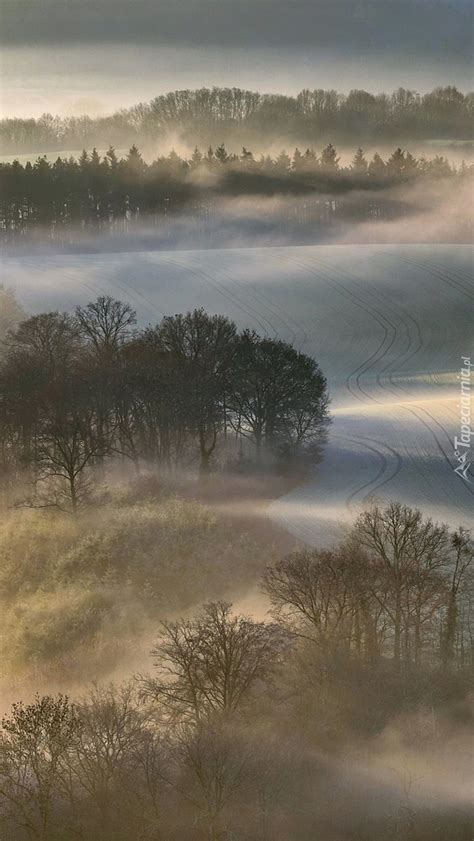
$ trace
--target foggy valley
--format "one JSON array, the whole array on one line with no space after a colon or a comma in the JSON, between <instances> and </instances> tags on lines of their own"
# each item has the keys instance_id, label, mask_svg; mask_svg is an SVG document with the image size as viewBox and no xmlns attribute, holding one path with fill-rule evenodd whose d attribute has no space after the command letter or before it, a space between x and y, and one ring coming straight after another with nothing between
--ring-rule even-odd
<instances>
[{"instance_id":1,"label":"foggy valley","mask_svg":"<svg viewBox=\"0 0 474 841\"><path fill-rule=\"evenodd\" d=\"M472 411L473 265L472 5L466 0L293 0L177 0L0 1L2 57L0 162L0 841L473 841L474 591Z\"/></svg>"}]
</instances>

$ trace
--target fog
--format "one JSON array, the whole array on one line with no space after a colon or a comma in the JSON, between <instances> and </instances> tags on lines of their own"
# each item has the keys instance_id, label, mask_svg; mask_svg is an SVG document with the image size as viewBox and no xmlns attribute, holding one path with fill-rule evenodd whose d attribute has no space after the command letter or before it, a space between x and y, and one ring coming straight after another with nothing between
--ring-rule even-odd
<instances>
[{"instance_id":1,"label":"fog","mask_svg":"<svg viewBox=\"0 0 474 841\"><path fill-rule=\"evenodd\" d=\"M317 51L309 48L233 46L222 48L211 44L202 49L197 46L166 45L104 44L99 46L70 44L66 49L60 42L51 53L50 48L39 45L8 46L2 49L2 84L0 92L0 117L24 117L39 116L45 112L73 115L89 114L93 116L111 113L177 88L195 88L215 85L265 90L272 93L294 94L304 88L336 88L344 92L356 87L375 93L400 85L425 92L438 85L453 84L468 91L472 84L470 67L454 55L448 67L432 57L421 63L416 57L404 59L402 66L397 56L380 58L369 54L362 65L342 50L337 58L330 47L320 46Z\"/></svg>"},{"instance_id":2,"label":"fog","mask_svg":"<svg viewBox=\"0 0 474 841\"><path fill-rule=\"evenodd\" d=\"M293 3L240 0L237 15L231 0L181 0L177 3L121 0L103 0L95 3L24 0L20 3L2 0L1 8L3 45L1 107L3 116L32 116L44 113L107 113L180 87L229 85L291 94L302 88L329 87L345 91L358 86L374 92L402 85L425 91L437 85L452 84L468 90L472 83L471 46L471 4L463 0L452 3L445 0L365 0L359 3L354 0L297 0Z\"/></svg>"},{"instance_id":3,"label":"fog","mask_svg":"<svg viewBox=\"0 0 474 841\"><path fill-rule=\"evenodd\" d=\"M444 585L424 614L422 662L412 661L411 610L406 613L405 648L400 666L392 661L391 604L379 629L383 650L372 659L364 636L363 656L319 644L319 627L277 608L270 591L262 589L262 577L292 552L338 546L362 510L397 497L454 528L470 524L473 503L469 485L453 474L451 444L456 428L456 370L470 336L469 279L473 249L466 245L339 245L243 248L230 249L86 254L22 254L3 259L3 276L27 314L73 308L106 293L133 303L141 325L198 306L233 317L240 327L252 327L268 338L284 338L317 359L328 377L333 421L321 462L299 473L232 472L222 440L211 476L199 479L195 463L174 473L142 460L139 477L115 454L97 471L95 496L77 515L47 507L35 510L20 476L3 493L0 532L0 597L2 612L0 703L8 728L11 703L21 698L39 713L35 694L69 692L84 723L78 741L70 739L62 760L71 780L66 790L57 778L44 839L54 839L66 822L88 840L129 841L143 824L146 838L159 831L173 841L203 841L231 829L246 841L256 838L303 841L316 833L326 841L408 841L469 841L472 826L470 656L470 579L466 577L459 599L456 667L439 665L438 640L446 622ZM234 609L278 636L284 630L285 647L272 657L268 684L264 674L236 712L212 708L197 723L186 717L170 721L160 699L143 694L145 686L164 677L150 653L164 621L185 622L186 633L202 632L201 605L217 598L233 602ZM21 841L36 836L35 785L25 801L7 762L2 766L3 816L10 838ZM429 192L419 206L413 223L437 236ZM259 210L247 198L227 212L250 227ZM28 754L15 752L15 730L5 748L13 769L28 767ZM14 327L23 316L10 294L0 297ZM226 799L215 802L206 781L217 779ZM365 571L362 592L372 592L373 581ZM261 203L267 216L282 207ZM33 828L24 834L24 809ZM435 574L430 586L441 586Z\"/></svg>"},{"instance_id":4,"label":"fog","mask_svg":"<svg viewBox=\"0 0 474 841\"><path fill-rule=\"evenodd\" d=\"M376 150L387 160L400 142L374 120L359 160L341 121L341 139L319 136L319 116L307 123L317 154L332 140L322 157L279 154L309 143L284 129L291 102L274 131L221 135L219 152L191 161L195 122L166 122L167 102L142 151L147 162L177 150L151 167L125 148L52 166L1 167L6 194L1 206L0 367L0 836L11 841L309 841L472 841L474 806L472 780L474 557L472 540L474 480L468 444L460 457L457 435L471 441L463 405L471 385L473 231L471 149L463 138L472 101L447 88L434 110L418 110L419 141L406 145L417 158L445 153L456 168L395 153L389 164L368 162ZM437 85L471 88L472 6L462 0L0 0L3 50L0 116L107 115L171 90L218 85L292 95L304 88L429 91ZM13 122L7 133L9 159L34 159L36 139L60 143L60 122L47 119L32 129ZM218 133L234 107L226 97L223 109L203 129ZM410 97L389 126L410 128ZM450 113L457 113L457 146L450 133ZM103 137L99 154L116 141Z\"/></svg>"}]
</instances>

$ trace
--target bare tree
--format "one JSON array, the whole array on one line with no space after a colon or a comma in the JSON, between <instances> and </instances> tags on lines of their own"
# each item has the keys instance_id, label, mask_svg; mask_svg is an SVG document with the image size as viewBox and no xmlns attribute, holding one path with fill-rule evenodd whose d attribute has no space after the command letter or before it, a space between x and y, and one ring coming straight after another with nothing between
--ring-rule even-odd
<instances>
[{"instance_id":1,"label":"bare tree","mask_svg":"<svg viewBox=\"0 0 474 841\"><path fill-rule=\"evenodd\" d=\"M89 499L93 490L93 478L88 469L97 452L103 453L104 439L91 438L91 422L90 413L72 409L65 411L43 419L41 430L37 437L35 452L35 463L37 470L35 478L35 497L28 502L33 506L52 506L77 514L79 510Z\"/></svg>"},{"instance_id":2,"label":"bare tree","mask_svg":"<svg viewBox=\"0 0 474 841\"><path fill-rule=\"evenodd\" d=\"M82 808L84 824L94 827L100 838L109 839L128 836L127 832L149 823L158 828L161 745L147 709L137 701L136 689L130 684L119 687L110 686L95 688L79 706L82 725L80 736L76 743L71 765L72 771L72 790L86 796L87 809Z\"/></svg>"},{"instance_id":3,"label":"bare tree","mask_svg":"<svg viewBox=\"0 0 474 841\"><path fill-rule=\"evenodd\" d=\"M282 643L282 636L275 627L240 615L232 615L230 604L223 602L206 604L200 614L193 620L182 619L176 622L162 623L161 633L152 651L158 676L144 680L144 690L158 701L171 719L198 722L217 711L233 712L243 704L257 685L270 675Z\"/></svg>"},{"instance_id":4,"label":"bare tree","mask_svg":"<svg viewBox=\"0 0 474 841\"><path fill-rule=\"evenodd\" d=\"M474 550L470 531L461 527L451 536L451 545L454 556L448 572L450 578L448 590L445 624L442 635L441 655L444 664L447 665L454 660L456 636L458 629L458 598L473 560L474 556Z\"/></svg>"},{"instance_id":5,"label":"bare tree","mask_svg":"<svg viewBox=\"0 0 474 841\"><path fill-rule=\"evenodd\" d=\"M393 629L393 655L396 662L400 662L402 650L402 634L404 622L407 628L411 620L410 613L413 608L414 618L415 652L418 658L421 650L421 629L423 621L423 606L432 601L436 582L443 586L437 574L447 561L448 530L445 525L434 524L431 519L424 519L420 511L397 502L393 502L383 509L376 505L358 517L352 533L352 539L355 545L362 546L376 563L381 577L386 584L383 600L383 608L390 618ZM380 591L372 590L377 598L381 598Z\"/></svg>"},{"instance_id":6,"label":"bare tree","mask_svg":"<svg viewBox=\"0 0 474 841\"><path fill-rule=\"evenodd\" d=\"M187 798L194 802L197 808L200 821L204 827L208 841L216 841L223 836L225 828L225 811L235 795L244 783L250 753L241 732L230 719L217 714L193 727L181 727L177 744L180 764L185 773L184 779Z\"/></svg>"},{"instance_id":7,"label":"bare tree","mask_svg":"<svg viewBox=\"0 0 474 841\"><path fill-rule=\"evenodd\" d=\"M102 358L114 355L122 344L131 336L133 327L136 323L136 314L129 304L124 303L109 296L101 296L95 301L90 303L83 307L76 307L76 317L81 333L90 344L95 355Z\"/></svg>"},{"instance_id":8,"label":"bare tree","mask_svg":"<svg viewBox=\"0 0 474 841\"><path fill-rule=\"evenodd\" d=\"M332 651L342 644L348 645L350 641L354 609L351 585L351 560L342 552L303 550L287 557L274 566L267 569L263 581L263 588L269 597L276 616L297 636L313 640L324 650Z\"/></svg>"}]
</instances>

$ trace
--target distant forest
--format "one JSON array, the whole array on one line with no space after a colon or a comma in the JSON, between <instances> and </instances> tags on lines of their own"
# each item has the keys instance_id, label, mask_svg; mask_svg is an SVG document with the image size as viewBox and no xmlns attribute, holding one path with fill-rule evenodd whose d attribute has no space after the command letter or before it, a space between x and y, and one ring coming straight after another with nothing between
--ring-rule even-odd
<instances>
[{"instance_id":1,"label":"distant forest","mask_svg":"<svg viewBox=\"0 0 474 841\"><path fill-rule=\"evenodd\" d=\"M297 147L290 157L285 150L275 157L264 155L257 157L245 146L239 155L230 154L223 143L202 153L197 146L188 160L173 152L147 164L136 146L120 159L112 146L102 158L95 147L91 153L84 151L79 158L60 158L52 163L44 156L23 165L18 162L0 164L0 235L4 244L10 245L39 236L58 242L66 241L69 231L124 235L147 221L165 237L168 223L180 211L186 211L186 219L204 239L208 235L209 221L222 223L222 201L238 198L265 197L283 198L287 201L279 224L310 228L313 234L335 224L387 220L410 214L401 197L394 199L392 189L418 182L429 185L463 182L473 174L474 166L463 164L457 169L442 156L418 159L398 147L385 162L377 152L369 162L361 147L357 150L350 165L342 168L336 148L330 143L318 155L311 147L302 152Z\"/></svg>"},{"instance_id":2,"label":"distant forest","mask_svg":"<svg viewBox=\"0 0 474 841\"><path fill-rule=\"evenodd\" d=\"M0 122L0 154L77 149L95 146L106 148L110 144L127 147L135 143L144 146L173 137L184 143L213 144L223 141L229 144L271 142L283 139L297 143L353 142L397 142L439 139L465 141L472 139L474 92L464 94L451 85L422 95L415 91L401 88L391 94L382 93L375 95L363 90L352 90L347 96L330 89L303 90L295 97L276 94L263 94L237 88L220 88L174 91L157 97L149 103L142 103L104 117L75 116L63 117L44 114L38 119L7 118Z\"/></svg>"}]
</instances>

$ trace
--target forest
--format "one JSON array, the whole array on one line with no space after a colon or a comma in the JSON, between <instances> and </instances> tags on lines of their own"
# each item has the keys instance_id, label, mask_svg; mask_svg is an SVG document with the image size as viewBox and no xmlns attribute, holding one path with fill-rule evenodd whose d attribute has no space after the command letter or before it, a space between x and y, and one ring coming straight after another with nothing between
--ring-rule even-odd
<instances>
[{"instance_id":1,"label":"forest","mask_svg":"<svg viewBox=\"0 0 474 841\"><path fill-rule=\"evenodd\" d=\"M135 313L128 304L103 296L70 314L54 312L41 314L22 321L15 331L7 333L5 353L0 365L0 449L2 484L13 487L26 480L31 489L31 505L56 507L74 512L93 498L98 476L104 478L107 462L119 458L129 463L138 475L141 467L154 465L157 471L192 469L197 461L201 473L207 473L216 459L246 468L249 463L264 468L267 462L292 464L304 455L317 459L329 419L327 383L316 361L279 339L262 338L248 329L239 334L235 324L224 316L209 315L202 310L165 317L158 326L137 330Z\"/></svg>"},{"instance_id":2,"label":"forest","mask_svg":"<svg viewBox=\"0 0 474 841\"><path fill-rule=\"evenodd\" d=\"M464 141L468 145L472 139L473 93L464 94L452 85L421 94L411 89L399 88L391 94L375 94L355 89L344 95L332 89L305 89L295 96L259 93L234 87L175 91L160 95L148 103L141 103L108 116L93 118L86 116L61 117L45 113L38 119L6 118L0 121L0 153L4 154L102 147L112 144L121 147L135 144L148 146L174 138L187 145L194 143L205 146L223 141L234 146L252 143L260 147L274 142L303 143L310 146L330 142L356 144L360 142L402 142L440 139Z\"/></svg>"},{"instance_id":3,"label":"forest","mask_svg":"<svg viewBox=\"0 0 474 841\"><path fill-rule=\"evenodd\" d=\"M456 168L443 156L415 158L410 152L398 148L385 160L376 152L369 161L360 147L348 166L342 166L336 148L330 143L318 154L311 147L302 152L297 147L291 156L284 150L275 158L265 154L257 157L245 146L239 155L232 153L222 144L203 153L196 147L190 159L182 158L174 151L147 164L137 147L133 145L125 157L120 158L111 146L102 158L95 147L90 154L84 150L79 159L58 157L53 163L44 156L23 165L18 161L0 164L0 237L4 245L11 246L38 241L66 245L76 238L99 234L123 242L131 234L140 232L148 222L154 229L156 238L172 241L174 221L186 221L185 235L205 243L210 240L214 227L225 229L226 215L234 199L276 198L285 202L280 226L312 239L335 225L386 221L408 216L413 211L405 190L416 185L418 198L431 189L430 205L442 202L448 189L457 192L471 181L474 166L463 164ZM465 242L470 233L469 213L459 224L459 237Z\"/></svg>"},{"instance_id":4,"label":"forest","mask_svg":"<svg viewBox=\"0 0 474 841\"><path fill-rule=\"evenodd\" d=\"M468 697L472 681L473 546L466 530L449 531L408 506L392 502L385 507L372 506L359 515L345 543L329 551L299 550L265 567L260 586L272 612L262 621L237 612L228 601L207 601L190 614L154 622L154 641L145 670L120 683L95 686L74 699L63 693L39 694L28 702L15 702L0 724L0 820L11 841L70 839L127 841L134 839L214 841L233 838L267 841L304 841L311 837L365 841L468 841L473 823L467 790L448 795L451 763L470 766L461 742L470 719ZM403 771L403 754L415 756L418 768L442 773L445 787L421 790ZM391 776L382 771L383 764L393 767Z\"/></svg>"}]
</instances>

